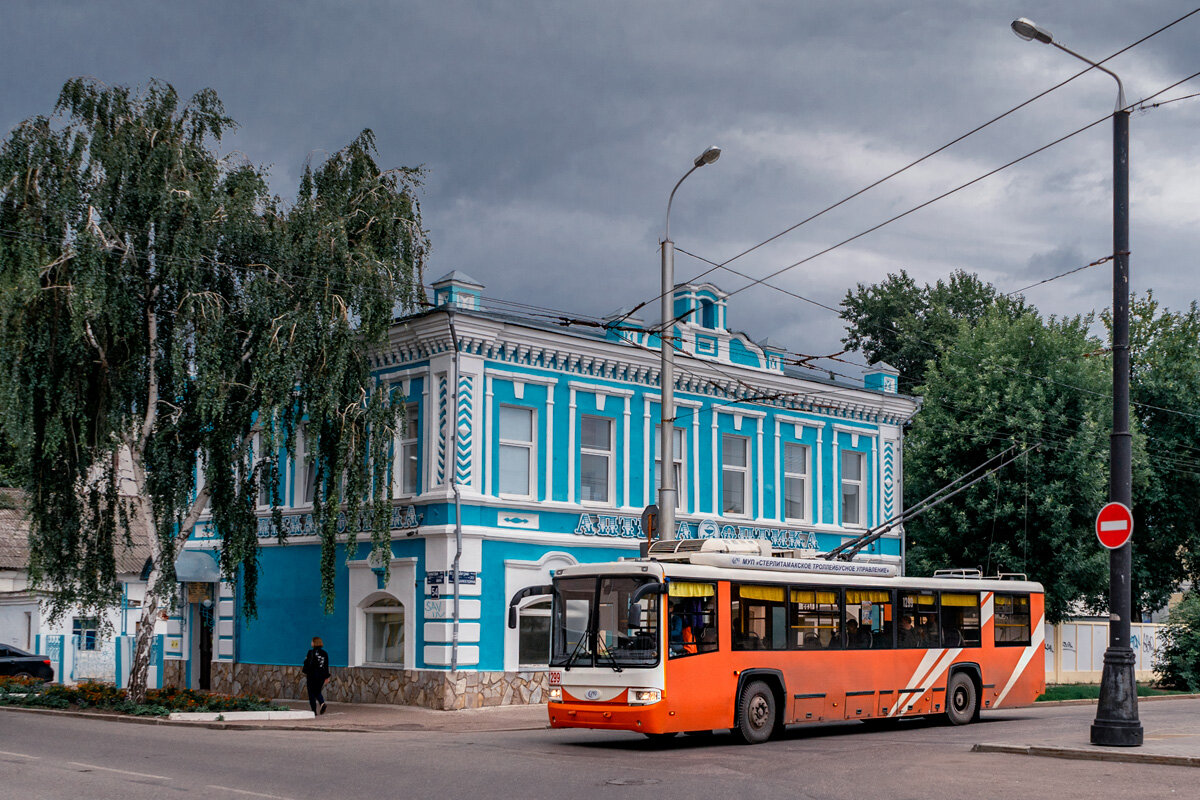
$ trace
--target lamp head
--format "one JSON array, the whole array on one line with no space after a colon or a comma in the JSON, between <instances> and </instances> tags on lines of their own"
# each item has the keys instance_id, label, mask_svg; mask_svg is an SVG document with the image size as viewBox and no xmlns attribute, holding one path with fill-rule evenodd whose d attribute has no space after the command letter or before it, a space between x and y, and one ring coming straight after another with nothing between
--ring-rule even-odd
<instances>
[{"instance_id":1,"label":"lamp head","mask_svg":"<svg viewBox=\"0 0 1200 800\"><path fill-rule=\"evenodd\" d=\"M722 153L721 148L714 146L710 146L700 155L694 161L694 167L699 167L711 164L717 161Z\"/></svg>"},{"instance_id":2,"label":"lamp head","mask_svg":"<svg viewBox=\"0 0 1200 800\"><path fill-rule=\"evenodd\" d=\"M1011 23L1011 27L1014 33L1019 37L1027 41L1031 41L1035 40L1044 44L1050 44L1054 41L1050 32L1039 26L1027 18L1019 18Z\"/></svg>"}]
</instances>

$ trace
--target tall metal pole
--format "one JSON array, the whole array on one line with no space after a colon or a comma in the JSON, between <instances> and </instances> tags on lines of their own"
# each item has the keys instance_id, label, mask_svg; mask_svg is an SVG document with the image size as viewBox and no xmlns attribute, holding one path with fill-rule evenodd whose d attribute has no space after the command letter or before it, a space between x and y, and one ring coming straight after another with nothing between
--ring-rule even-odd
<instances>
[{"instance_id":1,"label":"tall metal pole","mask_svg":"<svg viewBox=\"0 0 1200 800\"><path fill-rule=\"evenodd\" d=\"M721 154L720 148L711 146L694 160L692 168L680 178L672 190L668 201L661 258L661 314L662 324L660 334L661 367L660 442L661 466L659 470L660 489L658 495L659 519L659 538L669 540L676 539L676 520L677 489L675 485L673 439L675 417L674 404L674 310L674 245L669 232L670 211L674 195L680 186L696 169L715 162Z\"/></svg>"},{"instance_id":2,"label":"tall metal pole","mask_svg":"<svg viewBox=\"0 0 1200 800\"><path fill-rule=\"evenodd\" d=\"M1132 508L1131 434L1129 428L1130 362L1129 339L1130 316L1129 297L1129 111L1120 107L1114 114L1113 185L1113 428L1110 447L1110 500ZM1091 742L1096 745L1139 746L1143 743L1143 731L1138 714L1135 674L1136 656L1130 646L1132 541L1110 552L1110 639L1105 653L1100 695L1096 716L1091 728Z\"/></svg>"},{"instance_id":3,"label":"tall metal pole","mask_svg":"<svg viewBox=\"0 0 1200 800\"><path fill-rule=\"evenodd\" d=\"M659 535L661 539L672 540L676 538L675 516L677 491L675 486L673 465L674 461L673 444L674 414L674 344L672 332L674 281L674 245L669 236L669 200L668 209L667 236L662 243L662 291L661 306L662 328L660 333L661 363L660 447L661 463L660 487L658 495L659 519Z\"/></svg>"},{"instance_id":4,"label":"tall metal pole","mask_svg":"<svg viewBox=\"0 0 1200 800\"><path fill-rule=\"evenodd\" d=\"M1110 443L1110 500L1132 508L1131 434L1129 428L1130 363L1129 340L1130 317L1129 294L1129 116L1121 80L1114 72L1056 42L1050 32L1024 17L1012 22L1012 31L1022 39L1051 45L1111 76L1117 82L1118 96L1114 113L1113 178L1113 428ZM1091 742L1096 745L1119 746L1140 746L1143 742L1143 731L1138 715L1135 673L1136 656L1130 646L1132 604L1131 595L1132 538L1120 548L1110 551L1110 638L1105 654L1097 713L1091 728Z\"/></svg>"}]
</instances>

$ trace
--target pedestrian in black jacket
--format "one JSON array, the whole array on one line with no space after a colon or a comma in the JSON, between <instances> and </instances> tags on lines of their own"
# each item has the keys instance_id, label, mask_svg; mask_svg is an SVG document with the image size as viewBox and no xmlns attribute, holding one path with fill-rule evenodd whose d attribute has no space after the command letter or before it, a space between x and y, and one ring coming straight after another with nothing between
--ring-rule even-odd
<instances>
[{"instance_id":1,"label":"pedestrian in black jacket","mask_svg":"<svg viewBox=\"0 0 1200 800\"><path fill-rule=\"evenodd\" d=\"M326 710L326 704L322 692L323 686L330 676L328 654L323 648L323 643L321 637L312 637L312 648L308 651L303 664L302 671L306 677L308 699L314 714L324 714Z\"/></svg>"}]
</instances>

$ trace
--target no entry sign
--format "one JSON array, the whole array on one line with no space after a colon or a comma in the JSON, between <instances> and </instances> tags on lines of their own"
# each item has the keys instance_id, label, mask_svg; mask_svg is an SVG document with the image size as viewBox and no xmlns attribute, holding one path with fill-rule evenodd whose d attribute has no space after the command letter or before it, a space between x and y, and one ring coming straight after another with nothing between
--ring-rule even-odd
<instances>
[{"instance_id":1,"label":"no entry sign","mask_svg":"<svg viewBox=\"0 0 1200 800\"><path fill-rule=\"evenodd\" d=\"M1133 529L1133 518L1130 509L1120 502L1110 502L1103 507L1097 515L1095 528L1098 539L1103 546L1109 549L1118 549L1128 542Z\"/></svg>"}]
</instances>

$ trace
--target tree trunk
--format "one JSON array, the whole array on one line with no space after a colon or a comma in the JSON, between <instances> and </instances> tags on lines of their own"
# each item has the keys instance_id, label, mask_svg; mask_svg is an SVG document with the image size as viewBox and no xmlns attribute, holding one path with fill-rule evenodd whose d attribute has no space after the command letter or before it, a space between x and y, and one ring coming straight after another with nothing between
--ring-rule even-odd
<instances>
[{"instance_id":1,"label":"tree trunk","mask_svg":"<svg viewBox=\"0 0 1200 800\"><path fill-rule=\"evenodd\" d=\"M159 570L156 564L153 568L147 586L146 595L143 602L142 613L136 627L133 657L131 664L127 694L131 702L140 704L145 702L147 687L148 673L154 640L154 631L159 607L157 595L152 589L158 584Z\"/></svg>"}]
</instances>

